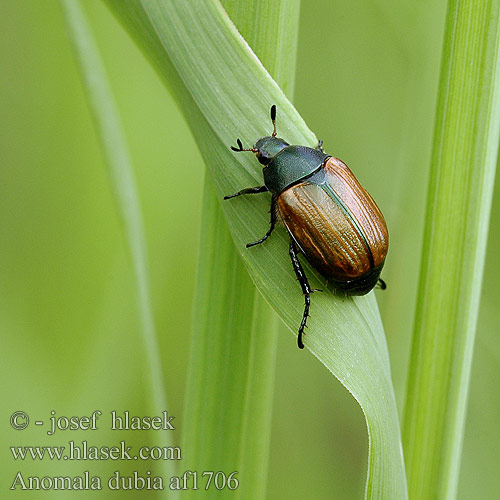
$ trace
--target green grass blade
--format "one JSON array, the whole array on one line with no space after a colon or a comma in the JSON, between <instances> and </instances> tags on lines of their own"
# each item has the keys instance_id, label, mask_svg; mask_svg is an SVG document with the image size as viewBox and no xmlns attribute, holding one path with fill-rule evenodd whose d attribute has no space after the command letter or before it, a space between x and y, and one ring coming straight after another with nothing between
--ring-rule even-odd
<instances>
[{"instance_id":1,"label":"green grass blade","mask_svg":"<svg viewBox=\"0 0 500 500\"><path fill-rule=\"evenodd\" d=\"M136 285L138 305L146 354L150 368L149 375L153 414L159 414L168 408L166 393L151 302L147 260L147 253L141 211L130 157L112 91L95 42L79 0L61 0L82 78L84 83L90 108L96 123L117 205L124 229L126 241L131 258ZM162 472L168 477L174 473L174 461L161 461ZM165 447L172 444L164 433L158 438Z\"/></svg>"},{"instance_id":2,"label":"green grass blade","mask_svg":"<svg viewBox=\"0 0 500 500\"><path fill-rule=\"evenodd\" d=\"M427 215L422 260L422 267L410 365L404 431L405 454L407 459L410 495L412 499L452 499L456 497L471 365L479 302L500 129L500 71L499 62L500 26L500 1L450 0L448 9L427 207Z\"/></svg>"},{"instance_id":3,"label":"green grass blade","mask_svg":"<svg viewBox=\"0 0 500 500\"><path fill-rule=\"evenodd\" d=\"M277 340L277 325L275 316L257 292L231 239L221 208L211 182L205 181L196 305L194 309L192 345L183 427L183 450L188 457L187 466L193 470L221 470L230 473L236 470L240 485L236 491L227 494L241 498L264 498L266 489ZM288 50L286 57L281 57L279 40L285 42L298 37L298 23L291 24L277 33L275 26L284 24L282 19L294 19L294 15L287 18L287 4L298 3L289 1L271 2L266 1L255 2L252 7L243 3L225 2L225 6L240 31L259 54L266 65L275 75L280 71L281 82L291 89L294 78L296 50ZM267 25L260 23L258 13L263 8L270 12ZM261 415L258 435L254 431L254 415ZM288 63L284 68L280 60ZM293 42L282 45L293 46Z\"/></svg>"},{"instance_id":4,"label":"green grass blade","mask_svg":"<svg viewBox=\"0 0 500 500\"><path fill-rule=\"evenodd\" d=\"M239 136L245 144L252 144L256 138L269 133L269 109L271 104L278 104L278 133L291 142L313 146L318 141L234 28L220 4L214 1L188 3L180 1L161 2L153 1L139 3L108 0L109 4L146 53L177 98L194 133L216 189L218 199L240 188L262 183L261 170L252 157L232 154L227 147ZM367 498L403 500L407 497L398 420L383 329L373 293L365 297L350 299L326 291L313 297L312 316L305 342L313 354L346 386L363 408L366 417L370 440ZM264 245L251 251L244 249L244 244L253 239L258 228L267 229L269 200L264 196L225 202L222 207L234 240L255 282L268 303L274 308L292 332L296 332L303 311L303 303L287 253L288 244L286 234L279 231ZM308 268L312 287L324 288L324 283Z\"/></svg>"},{"instance_id":5,"label":"green grass blade","mask_svg":"<svg viewBox=\"0 0 500 500\"><path fill-rule=\"evenodd\" d=\"M202 232L198 270L197 297L194 310L191 354L183 426L183 449L188 458L186 466L193 470L222 470L229 474L235 470L240 484L237 490L227 494L241 498L265 498L273 397L277 334L276 318L254 287L233 243L216 194L211 183L206 180L202 216ZM291 50L294 44L285 42L298 36L298 22L277 32L275 26L284 24L282 19L293 20L294 16L286 16L292 3L298 8L297 1L266 2L255 3L247 9L242 9L243 3L225 2L225 6L238 27L274 74L280 73L281 82L291 89L294 77L295 50ZM267 24L260 23L258 13L263 7L270 13ZM254 432L254 415L260 415L258 433ZM282 45L287 45L286 57L282 57L278 49ZM287 61L286 67L279 61Z\"/></svg>"},{"instance_id":6,"label":"green grass blade","mask_svg":"<svg viewBox=\"0 0 500 500\"><path fill-rule=\"evenodd\" d=\"M182 448L186 458L183 465L192 470L220 470L228 475L236 471L240 486L237 491L226 491L229 496L247 498L264 498L266 483L277 336L274 314L258 295L235 249L218 201L211 186L206 186L205 191L203 223L208 225L201 238L196 299L194 308L191 352L183 424ZM252 422L255 415L259 415L259 433L253 432Z\"/></svg>"}]
</instances>

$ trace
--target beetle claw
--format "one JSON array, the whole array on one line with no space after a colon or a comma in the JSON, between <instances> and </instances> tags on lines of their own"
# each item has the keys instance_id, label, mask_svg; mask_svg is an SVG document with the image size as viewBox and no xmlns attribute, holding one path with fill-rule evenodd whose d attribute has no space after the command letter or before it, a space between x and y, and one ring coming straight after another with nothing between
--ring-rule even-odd
<instances>
[{"instance_id":1,"label":"beetle claw","mask_svg":"<svg viewBox=\"0 0 500 500\"><path fill-rule=\"evenodd\" d=\"M385 281L380 278L379 277L377 284L377 288L382 289L380 290L384 290L388 287L387 286L385 282Z\"/></svg>"},{"instance_id":2,"label":"beetle claw","mask_svg":"<svg viewBox=\"0 0 500 500\"><path fill-rule=\"evenodd\" d=\"M319 140L317 146L316 145L316 150L320 151L320 152L324 153L324 150L322 146L323 144L323 140Z\"/></svg>"}]
</instances>

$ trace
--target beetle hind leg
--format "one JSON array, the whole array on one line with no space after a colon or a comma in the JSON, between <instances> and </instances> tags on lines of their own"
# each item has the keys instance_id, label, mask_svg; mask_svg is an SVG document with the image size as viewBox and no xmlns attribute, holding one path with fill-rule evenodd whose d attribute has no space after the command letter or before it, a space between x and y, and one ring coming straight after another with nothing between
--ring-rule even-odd
<instances>
[{"instance_id":1,"label":"beetle hind leg","mask_svg":"<svg viewBox=\"0 0 500 500\"><path fill-rule=\"evenodd\" d=\"M298 258L298 254L300 251L293 239L290 241L289 253L296 276L301 286L305 301L305 305L302 320L298 332L298 347L303 350L304 346L302 339L305 326L309 315L310 303L310 294L317 290L311 289L307 277L301 264Z\"/></svg>"},{"instance_id":2,"label":"beetle hind leg","mask_svg":"<svg viewBox=\"0 0 500 500\"><path fill-rule=\"evenodd\" d=\"M276 201L277 199L274 194L272 197L270 214L271 213L270 227L266 234L260 239L256 241L247 244L246 247L249 248L256 245L263 243L271 234L275 227L277 219Z\"/></svg>"}]
</instances>

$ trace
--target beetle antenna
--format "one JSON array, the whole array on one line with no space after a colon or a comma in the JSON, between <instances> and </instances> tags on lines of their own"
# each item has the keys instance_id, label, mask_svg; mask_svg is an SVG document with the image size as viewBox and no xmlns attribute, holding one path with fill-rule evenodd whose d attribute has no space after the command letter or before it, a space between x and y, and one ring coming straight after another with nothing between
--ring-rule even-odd
<instances>
[{"instance_id":1,"label":"beetle antenna","mask_svg":"<svg viewBox=\"0 0 500 500\"><path fill-rule=\"evenodd\" d=\"M276 105L273 105L272 104L270 113L273 126L273 130L272 137L276 137L277 133L276 124Z\"/></svg>"},{"instance_id":2,"label":"beetle antenna","mask_svg":"<svg viewBox=\"0 0 500 500\"><path fill-rule=\"evenodd\" d=\"M258 150L254 148L249 148L247 149L243 148L243 146L241 140L238 138L237 140L238 148L231 146L231 150L235 151L236 152L241 152L248 151L256 153Z\"/></svg>"}]
</instances>

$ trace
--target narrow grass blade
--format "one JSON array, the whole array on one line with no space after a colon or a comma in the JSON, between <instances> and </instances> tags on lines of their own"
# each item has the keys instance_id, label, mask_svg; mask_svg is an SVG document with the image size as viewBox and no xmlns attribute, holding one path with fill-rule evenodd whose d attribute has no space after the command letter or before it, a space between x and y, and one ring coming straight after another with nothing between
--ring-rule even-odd
<instances>
[{"instance_id":1,"label":"narrow grass blade","mask_svg":"<svg viewBox=\"0 0 500 500\"><path fill-rule=\"evenodd\" d=\"M471 365L479 302L500 129L500 63L499 58L500 36L500 1L451 0L448 7L429 189L421 274L413 340L404 428L405 453L408 465L410 497L416 500L456 498Z\"/></svg>"},{"instance_id":2,"label":"narrow grass blade","mask_svg":"<svg viewBox=\"0 0 500 500\"><path fill-rule=\"evenodd\" d=\"M95 42L79 0L60 0L62 5L89 102L90 108L96 123L106 160L111 182L116 198L117 206L123 225L128 249L130 253L137 289L137 298L144 343L150 370L149 376L151 385L152 407L153 414L159 414L168 408L157 338L151 303L150 290L147 267L147 255L142 217L129 153L111 88ZM174 461L160 461L164 474L168 477L174 473ZM165 446L171 445L164 432L159 438Z\"/></svg>"},{"instance_id":3,"label":"narrow grass blade","mask_svg":"<svg viewBox=\"0 0 500 500\"><path fill-rule=\"evenodd\" d=\"M191 470L208 470L221 471L228 476L233 473L240 484L236 491L225 490L228 496L239 498L264 498L266 483L277 337L275 315L257 294L236 250L212 186L206 186L205 193L203 222L208 225L202 233L196 299L194 308L192 342L183 424L182 448L185 456L184 465ZM259 433L251 432L254 415L259 415ZM188 497L196 497L197 491L187 493Z\"/></svg>"},{"instance_id":4,"label":"narrow grass blade","mask_svg":"<svg viewBox=\"0 0 500 500\"><path fill-rule=\"evenodd\" d=\"M296 111L236 30L217 1L187 3L179 0L140 2L108 0L108 4L139 43L178 100L195 136L216 189L218 199L241 188L262 183L262 173L254 158L231 153L228 148L238 135L246 146L257 138L270 133L269 110L272 103L278 105L278 133L292 143L315 146L317 141ZM361 405L366 417L370 440L369 465L366 496L371 499L404 500L407 496L398 420L383 329L373 293L361 298L345 298L327 290L313 297L312 316L305 344L347 388ZM303 311L303 303L287 253L288 244L286 234L279 231L263 245L250 251L244 248L245 243L254 239L256 228L267 228L269 200L264 197L225 202L222 207L233 238L256 284L268 303L275 309L291 331L296 332ZM325 288L325 283L311 269L307 268L313 288Z\"/></svg>"},{"instance_id":5,"label":"narrow grass blade","mask_svg":"<svg viewBox=\"0 0 500 500\"><path fill-rule=\"evenodd\" d=\"M201 238L196 299L193 317L193 329L189 376L184 414L182 447L188 459L185 465L193 470L220 470L233 475L240 482L237 491L226 491L228 496L239 498L264 498L266 489L277 341L277 324L275 315L257 292L233 243L216 194L210 181L206 180L202 217L202 234ZM283 25L284 19L299 19L293 15L286 17L292 3L298 8L298 1L255 2L252 9L241 9L245 4L227 1L225 5L239 29L260 55L266 65L277 74L279 68L281 81L291 89L294 77L295 51L290 49L283 58L278 50L289 39L296 40L298 33L298 22L292 23L289 28L276 32L275 25ZM258 14L263 8L270 12L267 25L260 23ZM259 415L259 433L254 432L255 415ZM280 61L290 62L284 69Z\"/></svg>"}]
</instances>

